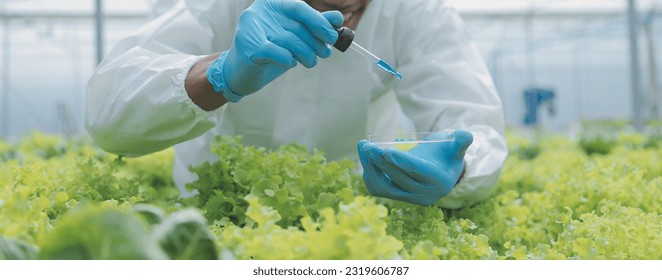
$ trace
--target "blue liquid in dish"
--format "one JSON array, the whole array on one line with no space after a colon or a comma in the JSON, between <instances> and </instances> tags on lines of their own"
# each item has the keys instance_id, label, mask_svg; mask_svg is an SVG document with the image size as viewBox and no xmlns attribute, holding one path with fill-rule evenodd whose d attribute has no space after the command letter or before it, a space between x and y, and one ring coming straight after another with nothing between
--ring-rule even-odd
<instances>
[{"instance_id":1,"label":"blue liquid in dish","mask_svg":"<svg viewBox=\"0 0 662 280\"><path fill-rule=\"evenodd\" d=\"M404 77L384 61L383 60L379 60L376 64L384 70L392 74L399 80L400 80Z\"/></svg>"}]
</instances>

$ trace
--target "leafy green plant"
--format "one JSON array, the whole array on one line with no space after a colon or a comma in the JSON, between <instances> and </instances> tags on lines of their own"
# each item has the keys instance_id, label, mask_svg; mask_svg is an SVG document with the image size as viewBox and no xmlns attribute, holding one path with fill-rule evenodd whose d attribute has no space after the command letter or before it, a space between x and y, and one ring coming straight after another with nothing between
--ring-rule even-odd
<instances>
[{"instance_id":1,"label":"leafy green plant","mask_svg":"<svg viewBox=\"0 0 662 280\"><path fill-rule=\"evenodd\" d=\"M295 144L283 146L272 152L262 148L242 146L239 138L218 138L211 151L218 156L219 160L213 163L206 163L191 169L198 175L199 180L188 185L189 189L197 189L200 195L184 201L186 205L203 209L209 222L220 221L228 222L241 226L246 225L246 213L249 203L244 199L249 194L259 198L264 205L276 209L282 216L278 224L284 227L293 226L301 226L301 218L308 216L316 219L319 215L318 210L325 207L337 208L340 202L350 202L354 195L359 193L360 177L353 173L353 165L350 161L328 162L320 151L309 152L306 148Z\"/></svg>"},{"instance_id":2,"label":"leafy green plant","mask_svg":"<svg viewBox=\"0 0 662 280\"><path fill-rule=\"evenodd\" d=\"M89 206L80 209L63 218L52 231L45 235L39 242L40 252L39 259L82 260L109 260L166 259L166 256L160 248L155 239L151 238L146 224L129 211L107 206Z\"/></svg>"},{"instance_id":3,"label":"leafy green plant","mask_svg":"<svg viewBox=\"0 0 662 280\"><path fill-rule=\"evenodd\" d=\"M218 254L215 245L215 238L212 234L205 219L197 210L191 209L186 209L175 212L154 227L154 237L170 259L205 259L209 260L218 259Z\"/></svg>"},{"instance_id":4,"label":"leafy green plant","mask_svg":"<svg viewBox=\"0 0 662 280\"><path fill-rule=\"evenodd\" d=\"M348 161L327 161L321 151L311 151L294 144L271 150L241 145L238 138L226 137L217 139L212 150L220 159L191 168L201 178L187 187L200 191L197 196L181 200L170 177L173 157L170 150L135 159L121 158L103 153L84 140L64 140L35 133L18 144L0 143L0 259L213 259L217 258L252 259L662 259L662 204L662 148L648 144L654 140L644 135L610 130L609 153L587 153L577 139L540 133L535 139L511 130L508 136L511 155L507 160L495 192L485 201L460 209L453 210L415 205L369 196L353 163Z\"/></svg>"},{"instance_id":5,"label":"leafy green plant","mask_svg":"<svg viewBox=\"0 0 662 280\"><path fill-rule=\"evenodd\" d=\"M616 145L616 141L614 140L601 138L582 138L579 143L580 146L584 151L587 155L599 154L603 155L608 154Z\"/></svg>"},{"instance_id":6,"label":"leafy green plant","mask_svg":"<svg viewBox=\"0 0 662 280\"><path fill-rule=\"evenodd\" d=\"M33 245L23 241L14 239L10 239L0 236L0 260L31 260L36 258L38 252L38 248Z\"/></svg>"}]
</instances>

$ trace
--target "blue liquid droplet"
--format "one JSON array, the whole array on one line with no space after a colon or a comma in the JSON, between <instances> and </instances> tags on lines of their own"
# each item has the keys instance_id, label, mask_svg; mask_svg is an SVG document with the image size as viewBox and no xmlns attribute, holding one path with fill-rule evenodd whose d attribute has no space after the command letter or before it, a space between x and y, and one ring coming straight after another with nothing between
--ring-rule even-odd
<instances>
[{"instance_id":1,"label":"blue liquid droplet","mask_svg":"<svg viewBox=\"0 0 662 280\"><path fill-rule=\"evenodd\" d=\"M396 76L397 79L400 80L404 77L384 61L383 60L379 60L376 64L384 70Z\"/></svg>"}]
</instances>

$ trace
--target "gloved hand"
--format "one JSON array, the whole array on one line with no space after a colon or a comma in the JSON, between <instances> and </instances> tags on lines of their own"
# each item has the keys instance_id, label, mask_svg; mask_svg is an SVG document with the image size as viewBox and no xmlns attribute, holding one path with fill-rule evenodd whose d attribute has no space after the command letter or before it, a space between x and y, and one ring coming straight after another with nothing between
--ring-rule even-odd
<instances>
[{"instance_id":1,"label":"gloved hand","mask_svg":"<svg viewBox=\"0 0 662 280\"><path fill-rule=\"evenodd\" d=\"M290 69L297 65L297 61L309 69L317 64L317 57L328 58L332 52L331 46L338 38L338 33L334 30L333 26L341 26L344 20L343 15L338 11L318 12L303 1L297 0L257 0L240 15L237 28L231 48L219 56L210 66L207 71L207 77L216 92L221 92L228 101L237 102L243 97L257 91Z\"/></svg>"},{"instance_id":2,"label":"gloved hand","mask_svg":"<svg viewBox=\"0 0 662 280\"><path fill-rule=\"evenodd\" d=\"M455 133L455 140L451 142L444 142L420 144L406 152L392 148L382 149L376 145L365 140L361 140L358 145L359 158L364 170L363 179L368 190L373 195L423 205L431 205L450 192L459 180L464 171L464 156L467 149L473 141L472 133L458 129Z\"/></svg>"}]
</instances>

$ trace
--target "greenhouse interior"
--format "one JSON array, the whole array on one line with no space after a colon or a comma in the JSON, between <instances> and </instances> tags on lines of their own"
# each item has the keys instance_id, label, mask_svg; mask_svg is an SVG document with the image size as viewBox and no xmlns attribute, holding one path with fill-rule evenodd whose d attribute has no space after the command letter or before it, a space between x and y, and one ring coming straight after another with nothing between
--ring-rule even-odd
<instances>
[{"instance_id":1,"label":"greenhouse interior","mask_svg":"<svg viewBox=\"0 0 662 280\"><path fill-rule=\"evenodd\" d=\"M428 166L398 169L387 155L383 162L374 163L371 155L364 159L361 146L355 159L328 158L325 149L308 146L316 136L303 135L301 143L262 147L243 142L249 135L224 135L203 146L217 160L187 166L196 179L185 185L194 195L184 195L175 178L181 158L196 156L168 145L137 156L127 156L97 144L101 137L113 137L110 131L92 140L85 125L91 77L118 42L165 13L201 1L153 0L0 0L0 260L73 259L341 260L662 260L662 0L468 0L428 1L430 9L448 4L459 14L467 39L475 45L500 101L503 124L497 136L474 133L467 155L477 146L478 159L459 158L462 176L441 180L437 173L449 173L453 161L431 152L421 154L423 144L394 153L417 156L443 171L419 176ZM464 180L488 185L475 201L451 207L436 202L461 196L459 188ZM439 186L420 181L431 176L450 188L447 192L410 193L413 187L397 185L410 181L432 187ZM369 1L364 19L369 16L371 5L387 7L390 1ZM313 125L317 119L301 114L301 125ZM400 174L388 174L391 168L403 173L406 179L396 180ZM225 94L227 113L235 106ZM128 84L111 87L123 90ZM455 144L462 136L455 132ZM259 126L236 131L251 131ZM506 147L499 146L501 136ZM451 147L440 142L437 147Z\"/></svg>"}]
</instances>

